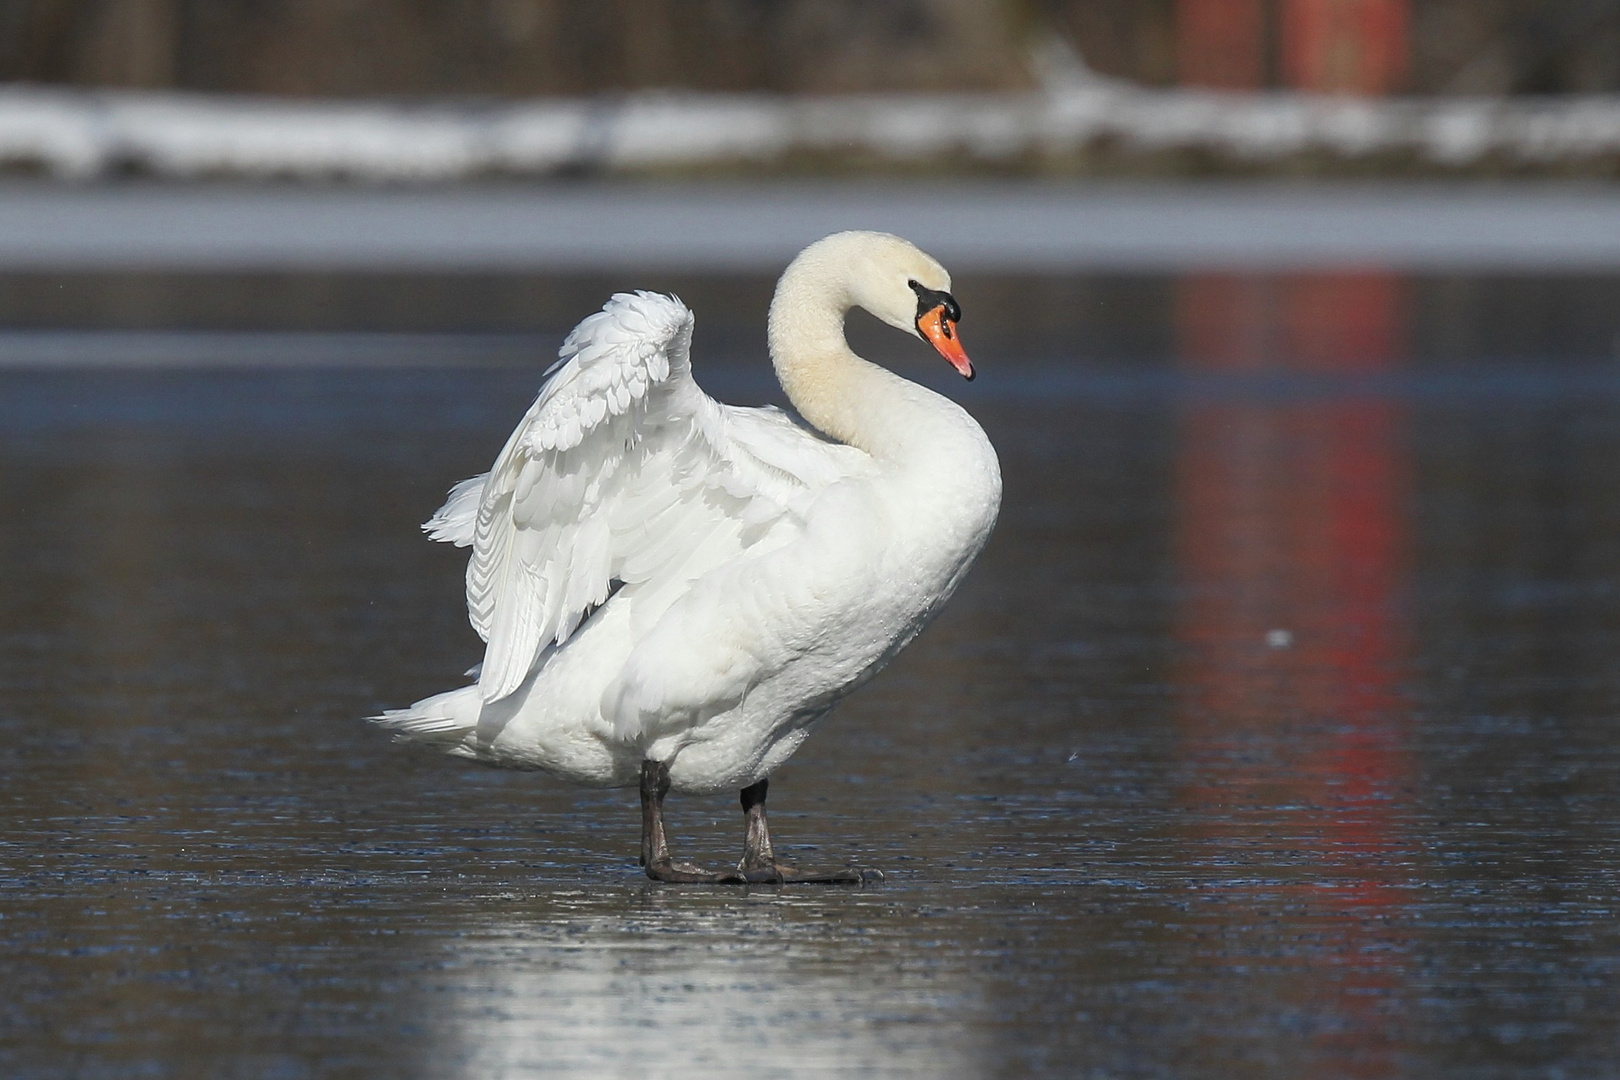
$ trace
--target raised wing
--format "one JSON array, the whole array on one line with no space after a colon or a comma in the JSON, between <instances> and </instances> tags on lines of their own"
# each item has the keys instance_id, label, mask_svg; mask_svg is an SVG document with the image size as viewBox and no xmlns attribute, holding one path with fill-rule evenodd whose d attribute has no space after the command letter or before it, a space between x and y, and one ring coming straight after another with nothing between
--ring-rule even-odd
<instances>
[{"instance_id":1,"label":"raised wing","mask_svg":"<svg viewBox=\"0 0 1620 1080\"><path fill-rule=\"evenodd\" d=\"M780 521L800 519L817 491L866 465L864 453L818 439L775 410L724 407L706 396L691 379L689 355L693 316L678 299L642 292L615 295L602 311L584 320L563 344L558 365L487 475L459 483L425 528L433 538L474 547L466 575L470 622L488 644L479 685L486 702L507 696L522 684L548 647L565 642L592 608L603 603L617 585L696 576L755 543Z\"/></svg>"}]
</instances>

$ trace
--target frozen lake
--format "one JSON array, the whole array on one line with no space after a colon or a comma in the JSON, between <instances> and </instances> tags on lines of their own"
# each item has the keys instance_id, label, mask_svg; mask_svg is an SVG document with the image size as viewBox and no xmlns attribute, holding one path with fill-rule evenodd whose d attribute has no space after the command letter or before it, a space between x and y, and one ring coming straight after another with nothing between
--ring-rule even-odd
<instances>
[{"instance_id":1,"label":"frozen lake","mask_svg":"<svg viewBox=\"0 0 1620 1080\"><path fill-rule=\"evenodd\" d=\"M789 860L882 867L888 883L864 890L659 887L638 875L635 793L590 791L399 749L357 718L456 684L480 653L461 606L462 556L417 532L449 483L484 469L530 399L557 335L616 286L678 287L699 313L697 374L719 396L757 402L773 392L758 353L768 277L649 268L641 275L49 271L1 275L0 488L6 587L0 594L0 944L0 1071L16 1076L632 1076L1562 1077L1611 1075L1620 1052L1620 555L1618 281L1612 277L1398 274L958 275L966 341L982 373L971 386L928 375L980 417L1002 455L1006 509L983 559L938 623L836 713L772 782L773 825ZM736 856L735 799L675 799L669 807L682 851L711 864ZM899 366L920 353L861 324L856 341ZM412 366L384 364L392 340Z\"/></svg>"},{"instance_id":2,"label":"frozen lake","mask_svg":"<svg viewBox=\"0 0 1620 1080\"><path fill-rule=\"evenodd\" d=\"M1620 194L1604 186L1542 183L1324 185L970 183L898 179L890 183L566 184L377 189L361 187L0 184L0 271L74 269L619 271L631 268L774 273L805 245L831 232L858 227L894 232L920 244L955 270L1064 273L1083 270L1285 269L1376 266L1421 270L1560 270L1620 267Z\"/></svg>"}]
</instances>

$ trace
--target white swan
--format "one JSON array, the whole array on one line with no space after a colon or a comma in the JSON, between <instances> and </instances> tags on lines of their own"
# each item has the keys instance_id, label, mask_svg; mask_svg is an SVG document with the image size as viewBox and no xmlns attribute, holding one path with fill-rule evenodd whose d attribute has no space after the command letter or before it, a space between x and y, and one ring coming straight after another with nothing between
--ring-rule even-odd
<instances>
[{"instance_id":1,"label":"white swan","mask_svg":"<svg viewBox=\"0 0 1620 1080\"><path fill-rule=\"evenodd\" d=\"M846 344L842 322L853 305L928 341L969 380L974 373L954 330L960 315L945 269L910 243L887 234L845 231L810 245L784 271L769 312L769 344L777 376L796 409L825 439L773 409L726 406L706 396L690 376L691 313L675 298L643 292L617 295L571 333L548 380L488 474L462 482L425 528L433 538L472 547L466 587L471 621L488 646L476 683L376 718L404 738L498 765L539 769L585 785L642 787L644 867L653 879L682 882L861 881L861 872L803 873L775 863L765 822L766 776L789 757L832 706L884 666L938 612L992 532L1002 489L997 457L980 426L955 403L856 356ZM670 789L693 794L740 788L749 827L738 871L712 873L672 862L662 823L662 799Z\"/></svg>"}]
</instances>

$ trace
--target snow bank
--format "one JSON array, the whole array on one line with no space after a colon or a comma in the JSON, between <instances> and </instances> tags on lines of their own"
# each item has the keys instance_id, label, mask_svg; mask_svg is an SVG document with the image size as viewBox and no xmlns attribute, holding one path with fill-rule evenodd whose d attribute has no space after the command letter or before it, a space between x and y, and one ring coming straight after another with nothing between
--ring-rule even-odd
<instances>
[{"instance_id":1,"label":"snow bank","mask_svg":"<svg viewBox=\"0 0 1620 1080\"><path fill-rule=\"evenodd\" d=\"M1620 97L1521 99L1352 99L1293 93L1253 94L1149 90L1097 79L1026 94L788 98L763 95L642 94L600 99L553 99L511 103L410 103L307 101L152 92L63 90L15 84L0 86L0 167L79 180L129 170L162 177L341 178L382 181L446 181L486 175L545 175L573 171L631 171L712 164L776 164L796 153L903 162L1061 157L1105 142L1143 151L1204 149L1241 161L1265 162L1317 150L1350 159L1399 151L1440 166L1460 167L1490 157L1533 164L1620 154Z\"/></svg>"}]
</instances>

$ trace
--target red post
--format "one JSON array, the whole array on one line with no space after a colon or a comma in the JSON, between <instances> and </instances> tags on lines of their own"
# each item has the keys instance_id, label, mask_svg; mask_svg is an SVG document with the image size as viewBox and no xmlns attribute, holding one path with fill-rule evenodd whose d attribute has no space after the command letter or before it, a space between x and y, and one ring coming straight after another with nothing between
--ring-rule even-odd
<instances>
[{"instance_id":1,"label":"red post","mask_svg":"<svg viewBox=\"0 0 1620 1080\"><path fill-rule=\"evenodd\" d=\"M1181 84L1231 90L1257 90L1267 85L1265 0L1178 0L1176 11L1176 48L1178 79Z\"/></svg>"},{"instance_id":2,"label":"red post","mask_svg":"<svg viewBox=\"0 0 1620 1080\"><path fill-rule=\"evenodd\" d=\"M1405 81L1409 60L1410 0L1281 0L1281 64L1284 81L1291 87L1320 92L1369 95L1387 94L1399 90Z\"/></svg>"},{"instance_id":3,"label":"red post","mask_svg":"<svg viewBox=\"0 0 1620 1080\"><path fill-rule=\"evenodd\" d=\"M1178 79L1181 84L1232 90L1259 90L1278 81L1289 87L1320 92L1373 95L1397 92L1404 85L1408 72L1411 0L1177 0L1175 23ZM1275 39L1277 78L1272 75L1267 43Z\"/></svg>"}]
</instances>

